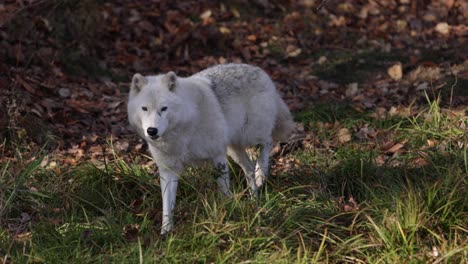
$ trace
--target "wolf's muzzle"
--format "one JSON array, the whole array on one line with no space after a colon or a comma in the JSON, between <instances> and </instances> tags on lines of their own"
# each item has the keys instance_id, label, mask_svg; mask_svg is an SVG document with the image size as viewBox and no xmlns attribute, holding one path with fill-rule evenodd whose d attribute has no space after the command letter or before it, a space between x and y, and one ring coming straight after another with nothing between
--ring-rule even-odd
<instances>
[{"instance_id":1,"label":"wolf's muzzle","mask_svg":"<svg viewBox=\"0 0 468 264\"><path fill-rule=\"evenodd\" d=\"M157 139L158 137L158 129L154 127L149 127L147 130L147 132L148 136L152 139Z\"/></svg>"}]
</instances>

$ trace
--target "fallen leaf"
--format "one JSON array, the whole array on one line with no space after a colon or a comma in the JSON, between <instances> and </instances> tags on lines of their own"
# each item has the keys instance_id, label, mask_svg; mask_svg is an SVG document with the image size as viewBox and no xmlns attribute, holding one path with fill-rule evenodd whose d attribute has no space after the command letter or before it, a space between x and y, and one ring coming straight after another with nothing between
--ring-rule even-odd
<instances>
[{"instance_id":1,"label":"fallen leaf","mask_svg":"<svg viewBox=\"0 0 468 264\"><path fill-rule=\"evenodd\" d=\"M376 114L377 119L379 119L384 120L387 116L387 112L386 108L381 107L377 107L375 112Z\"/></svg>"},{"instance_id":2,"label":"fallen leaf","mask_svg":"<svg viewBox=\"0 0 468 264\"><path fill-rule=\"evenodd\" d=\"M327 60L327 57L325 56L320 56L318 60L317 61L318 64L320 65L324 64Z\"/></svg>"},{"instance_id":3,"label":"fallen leaf","mask_svg":"<svg viewBox=\"0 0 468 264\"><path fill-rule=\"evenodd\" d=\"M330 26L341 27L346 25L347 21L345 17L344 16L340 16L330 15L330 20L329 24Z\"/></svg>"},{"instance_id":4,"label":"fallen leaf","mask_svg":"<svg viewBox=\"0 0 468 264\"><path fill-rule=\"evenodd\" d=\"M251 42L255 42L257 39L256 35L252 34L247 36L247 40Z\"/></svg>"},{"instance_id":5,"label":"fallen leaf","mask_svg":"<svg viewBox=\"0 0 468 264\"><path fill-rule=\"evenodd\" d=\"M442 22L438 23L435 27L435 31L443 35L448 35L450 31L450 29L448 23L444 22Z\"/></svg>"},{"instance_id":6,"label":"fallen leaf","mask_svg":"<svg viewBox=\"0 0 468 264\"><path fill-rule=\"evenodd\" d=\"M71 99L69 99L65 101L68 105L77 111L82 112L80 113L100 112L106 108L107 105L108 104L102 101L94 101Z\"/></svg>"},{"instance_id":7,"label":"fallen leaf","mask_svg":"<svg viewBox=\"0 0 468 264\"><path fill-rule=\"evenodd\" d=\"M403 74L402 67L401 63L397 63L387 69L387 72L388 74L392 79L397 81L402 79Z\"/></svg>"},{"instance_id":8,"label":"fallen leaf","mask_svg":"<svg viewBox=\"0 0 468 264\"><path fill-rule=\"evenodd\" d=\"M359 210L360 209L358 204L354 199L352 195L350 195L347 202L344 201L344 197L340 197L338 200L338 203L343 211L346 212L355 212Z\"/></svg>"},{"instance_id":9,"label":"fallen leaf","mask_svg":"<svg viewBox=\"0 0 468 264\"><path fill-rule=\"evenodd\" d=\"M16 75L16 81L22 85L26 90L32 94L40 93L34 88L27 82L18 75Z\"/></svg>"},{"instance_id":10,"label":"fallen leaf","mask_svg":"<svg viewBox=\"0 0 468 264\"><path fill-rule=\"evenodd\" d=\"M21 212L21 216L20 223L23 224L24 224L32 220L32 218L30 214L23 212L22 214Z\"/></svg>"},{"instance_id":11,"label":"fallen leaf","mask_svg":"<svg viewBox=\"0 0 468 264\"><path fill-rule=\"evenodd\" d=\"M118 151L125 152L127 151L129 146L129 142L126 140L119 140L121 141L117 141L114 145L114 148L118 150Z\"/></svg>"},{"instance_id":12,"label":"fallen leaf","mask_svg":"<svg viewBox=\"0 0 468 264\"><path fill-rule=\"evenodd\" d=\"M424 21L429 22L433 22L437 20L437 16L433 13L431 12L426 12L428 13L424 14L423 19Z\"/></svg>"},{"instance_id":13,"label":"fallen leaf","mask_svg":"<svg viewBox=\"0 0 468 264\"><path fill-rule=\"evenodd\" d=\"M230 34L231 32L231 30L229 28L222 26L220 28L219 26L219 31L223 34Z\"/></svg>"},{"instance_id":14,"label":"fallen leaf","mask_svg":"<svg viewBox=\"0 0 468 264\"><path fill-rule=\"evenodd\" d=\"M203 23L203 25L207 25L213 22L213 18L210 16L212 16L212 12L211 10L207 10L201 14L200 17L202 19Z\"/></svg>"},{"instance_id":15,"label":"fallen leaf","mask_svg":"<svg viewBox=\"0 0 468 264\"><path fill-rule=\"evenodd\" d=\"M436 66L432 66L433 65L426 62L419 66L417 68L409 73L408 74L408 79L410 82L423 81L432 81L437 80L442 77L441 76L441 70L440 68ZM431 65L431 66L425 66L427 65Z\"/></svg>"},{"instance_id":16,"label":"fallen leaf","mask_svg":"<svg viewBox=\"0 0 468 264\"><path fill-rule=\"evenodd\" d=\"M347 88L345 92L346 97L351 98L355 96L358 92L358 83L351 83L347 85Z\"/></svg>"},{"instance_id":17,"label":"fallen leaf","mask_svg":"<svg viewBox=\"0 0 468 264\"><path fill-rule=\"evenodd\" d=\"M432 249L431 256L435 258L436 258L440 255L439 252L438 248L435 246L433 246Z\"/></svg>"},{"instance_id":18,"label":"fallen leaf","mask_svg":"<svg viewBox=\"0 0 468 264\"><path fill-rule=\"evenodd\" d=\"M366 126L361 128L360 129L356 134L356 137L360 139L365 140L375 138L375 130L371 127Z\"/></svg>"},{"instance_id":19,"label":"fallen leaf","mask_svg":"<svg viewBox=\"0 0 468 264\"><path fill-rule=\"evenodd\" d=\"M135 241L137 240L140 233L140 226L137 224L129 224L123 227L123 234L125 238L129 241Z\"/></svg>"},{"instance_id":20,"label":"fallen leaf","mask_svg":"<svg viewBox=\"0 0 468 264\"><path fill-rule=\"evenodd\" d=\"M394 153L401 152L400 150L404 147L407 141L408 140L404 140L404 141L396 143L392 142L388 143L381 147L381 151L385 152L383 153L388 153L392 154Z\"/></svg>"},{"instance_id":21,"label":"fallen leaf","mask_svg":"<svg viewBox=\"0 0 468 264\"><path fill-rule=\"evenodd\" d=\"M337 138L340 143L346 143L350 141L351 140L351 136L350 131L346 128L342 128L338 131Z\"/></svg>"},{"instance_id":22,"label":"fallen leaf","mask_svg":"<svg viewBox=\"0 0 468 264\"><path fill-rule=\"evenodd\" d=\"M297 57L300 53L301 55L302 50L299 48L293 45L288 45L286 48L286 57Z\"/></svg>"},{"instance_id":23,"label":"fallen leaf","mask_svg":"<svg viewBox=\"0 0 468 264\"><path fill-rule=\"evenodd\" d=\"M234 17L239 18L241 17L240 13L236 8L232 8L231 11Z\"/></svg>"},{"instance_id":24,"label":"fallen leaf","mask_svg":"<svg viewBox=\"0 0 468 264\"><path fill-rule=\"evenodd\" d=\"M209 10L204 11L206 12L201 13L200 18L204 20L209 18L209 16L210 18L212 13L211 10L207 9Z\"/></svg>"},{"instance_id":25,"label":"fallen leaf","mask_svg":"<svg viewBox=\"0 0 468 264\"><path fill-rule=\"evenodd\" d=\"M93 146L89 147L88 152L91 153L95 154L100 155L104 153L103 147L100 145L91 145Z\"/></svg>"},{"instance_id":26,"label":"fallen leaf","mask_svg":"<svg viewBox=\"0 0 468 264\"><path fill-rule=\"evenodd\" d=\"M400 106L396 107L392 106L388 112L388 115L391 117L396 117L394 116L403 117L409 117L411 114L411 109L410 107L406 107Z\"/></svg>"},{"instance_id":27,"label":"fallen leaf","mask_svg":"<svg viewBox=\"0 0 468 264\"><path fill-rule=\"evenodd\" d=\"M421 157L417 157L417 158L412 159L409 164L411 167L416 168L425 166L429 164L429 163L425 158Z\"/></svg>"},{"instance_id":28,"label":"fallen leaf","mask_svg":"<svg viewBox=\"0 0 468 264\"><path fill-rule=\"evenodd\" d=\"M27 241L32 239L32 234L31 232L27 232L25 233L21 233L16 235L15 238L16 241Z\"/></svg>"},{"instance_id":29,"label":"fallen leaf","mask_svg":"<svg viewBox=\"0 0 468 264\"><path fill-rule=\"evenodd\" d=\"M385 163L385 159L383 155L381 155L377 156L374 160L375 164L378 166L383 166Z\"/></svg>"},{"instance_id":30,"label":"fallen leaf","mask_svg":"<svg viewBox=\"0 0 468 264\"><path fill-rule=\"evenodd\" d=\"M417 91L421 91L425 90L429 88L429 84L427 82L423 82L417 86L416 89Z\"/></svg>"},{"instance_id":31,"label":"fallen leaf","mask_svg":"<svg viewBox=\"0 0 468 264\"><path fill-rule=\"evenodd\" d=\"M71 93L70 89L66 88L60 88L58 91L58 92L60 96L60 97L65 98L66 98L70 97Z\"/></svg>"}]
</instances>

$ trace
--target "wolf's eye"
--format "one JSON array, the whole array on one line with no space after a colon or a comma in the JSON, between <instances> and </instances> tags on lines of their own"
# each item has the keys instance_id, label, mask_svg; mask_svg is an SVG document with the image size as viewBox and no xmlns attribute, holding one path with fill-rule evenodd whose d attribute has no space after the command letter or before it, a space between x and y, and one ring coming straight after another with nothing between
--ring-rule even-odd
<instances>
[{"instance_id":1,"label":"wolf's eye","mask_svg":"<svg viewBox=\"0 0 468 264\"><path fill-rule=\"evenodd\" d=\"M166 105L165 107L162 107L160 111L163 112L167 110L167 109Z\"/></svg>"},{"instance_id":2,"label":"wolf's eye","mask_svg":"<svg viewBox=\"0 0 468 264\"><path fill-rule=\"evenodd\" d=\"M148 111L148 108L144 106L145 107L142 107L143 112L144 111Z\"/></svg>"}]
</instances>

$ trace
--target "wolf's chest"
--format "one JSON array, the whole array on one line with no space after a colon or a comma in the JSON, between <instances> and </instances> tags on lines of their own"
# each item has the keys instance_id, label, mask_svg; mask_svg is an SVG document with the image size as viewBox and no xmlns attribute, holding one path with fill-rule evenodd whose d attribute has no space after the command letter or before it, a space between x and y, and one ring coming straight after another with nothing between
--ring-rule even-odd
<instances>
[{"instance_id":1,"label":"wolf's chest","mask_svg":"<svg viewBox=\"0 0 468 264\"><path fill-rule=\"evenodd\" d=\"M209 137L201 138L183 134L173 138L169 141L160 142L159 144L154 145L157 155L165 157L165 159L176 160L185 165L199 165L211 160L220 155L225 155L226 151L226 144L221 140Z\"/></svg>"}]
</instances>

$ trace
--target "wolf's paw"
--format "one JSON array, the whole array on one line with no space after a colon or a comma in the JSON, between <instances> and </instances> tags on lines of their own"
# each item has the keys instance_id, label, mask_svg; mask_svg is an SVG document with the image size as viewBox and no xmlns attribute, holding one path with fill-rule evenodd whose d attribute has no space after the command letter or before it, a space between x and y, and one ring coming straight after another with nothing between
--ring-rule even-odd
<instances>
[{"instance_id":1,"label":"wolf's paw","mask_svg":"<svg viewBox=\"0 0 468 264\"><path fill-rule=\"evenodd\" d=\"M163 219L163 223L161 229L161 236L166 236L171 233L173 225L172 226L172 221L167 219Z\"/></svg>"},{"instance_id":2,"label":"wolf's paw","mask_svg":"<svg viewBox=\"0 0 468 264\"><path fill-rule=\"evenodd\" d=\"M233 193L229 190L228 190L224 192L222 192L224 196L228 199L232 199L234 197Z\"/></svg>"},{"instance_id":3,"label":"wolf's paw","mask_svg":"<svg viewBox=\"0 0 468 264\"><path fill-rule=\"evenodd\" d=\"M257 171L255 174L255 181L257 188L259 188L263 186L266 180L266 176L261 171Z\"/></svg>"}]
</instances>

